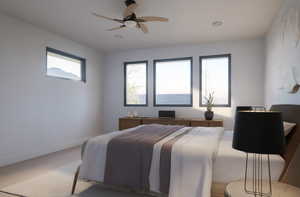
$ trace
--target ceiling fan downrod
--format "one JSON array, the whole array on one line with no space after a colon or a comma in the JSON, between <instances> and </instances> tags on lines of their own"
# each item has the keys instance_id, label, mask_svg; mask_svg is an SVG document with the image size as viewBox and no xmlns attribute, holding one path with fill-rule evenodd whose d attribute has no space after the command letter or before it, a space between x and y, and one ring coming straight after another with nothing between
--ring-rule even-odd
<instances>
[{"instance_id":1,"label":"ceiling fan downrod","mask_svg":"<svg viewBox=\"0 0 300 197\"><path fill-rule=\"evenodd\" d=\"M126 0L125 3L127 7L133 4L136 4L136 1L134 0Z\"/></svg>"}]
</instances>

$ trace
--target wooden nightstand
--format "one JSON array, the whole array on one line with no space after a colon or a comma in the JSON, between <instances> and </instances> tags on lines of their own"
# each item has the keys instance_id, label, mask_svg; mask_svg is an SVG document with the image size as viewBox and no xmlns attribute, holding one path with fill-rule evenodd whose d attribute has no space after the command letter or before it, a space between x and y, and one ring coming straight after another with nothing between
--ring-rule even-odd
<instances>
[{"instance_id":1,"label":"wooden nightstand","mask_svg":"<svg viewBox=\"0 0 300 197\"><path fill-rule=\"evenodd\" d=\"M284 183L277 182L273 182L272 185L272 197L300 197L300 188L295 187ZM250 194L246 194L244 191L244 181L235 181L237 182L233 182L227 185L225 192L225 197L252 197L254 196Z\"/></svg>"}]
</instances>

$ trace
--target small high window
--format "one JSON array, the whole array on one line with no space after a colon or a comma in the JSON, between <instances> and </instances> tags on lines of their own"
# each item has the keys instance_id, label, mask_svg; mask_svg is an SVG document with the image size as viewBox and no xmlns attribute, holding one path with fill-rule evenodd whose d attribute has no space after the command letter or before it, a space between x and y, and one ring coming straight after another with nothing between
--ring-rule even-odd
<instances>
[{"instance_id":1,"label":"small high window","mask_svg":"<svg viewBox=\"0 0 300 197\"><path fill-rule=\"evenodd\" d=\"M78 57L74 55L61 51L51 48L47 47L46 50L47 60L46 75L52 77L80 81L86 81L86 60L83 58Z\"/></svg>"}]
</instances>

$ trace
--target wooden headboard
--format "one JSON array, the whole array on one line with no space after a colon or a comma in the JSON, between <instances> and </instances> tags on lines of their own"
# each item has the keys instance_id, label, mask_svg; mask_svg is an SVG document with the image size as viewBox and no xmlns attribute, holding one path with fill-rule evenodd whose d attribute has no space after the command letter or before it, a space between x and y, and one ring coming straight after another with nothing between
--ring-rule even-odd
<instances>
[{"instance_id":1,"label":"wooden headboard","mask_svg":"<svg viewBox=\"0 0 300 197\"><path fill-rule=\"evenodd\" d=\"M284 171L280 179L281 181L285 181L284 179L286 172L297 149L300 144L300 105L273 105L270 109L274 111L278 111L282 112L283 120L288 122L295 123L296 123L296 127L293 130L286 138L286 147L285 152L283 156L286 162L286 166Z\"/></svg>"}]
</instances>

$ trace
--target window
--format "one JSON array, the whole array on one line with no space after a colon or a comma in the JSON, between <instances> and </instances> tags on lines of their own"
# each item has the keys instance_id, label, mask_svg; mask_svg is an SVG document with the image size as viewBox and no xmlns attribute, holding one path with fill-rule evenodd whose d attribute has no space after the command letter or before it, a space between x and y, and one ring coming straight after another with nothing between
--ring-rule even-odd
<instances>
[{"instance_id":1,"label":"window","mask_svg":"<svg viewBox=\"0 0 300 197\"><path fill-rule=\"evenodd\" d=\"M222 55L210 56L200 57L200 106L205 106L206 102L205 97L208 97L211 92L214 97L214 106L227 107L231 107L231 55L229 54L227 55Z\"/></svg>"},{"instance_id":2,"label":"window","mask_svg":"<svg viewBox=\"0 0 300 197\"><path fill-rule=\"evenodd\" d=\"M162 60L155 60L154 63L154 106L192 106L192 57L187 58L170 59Z\"/></svg>"},{"instance_id":3,"label":"window","mask_svg":"<svg viewBox=\"0 0 300 197\"><path fill-rule=\"evenodd\" d=\"M82 58L73 55L51 48L47 47L46 49L47 61L46 73L48 77L49 76L59 78L74 80L81 81L86 81L86 74L85 70L86 70L85 66L86 60Z\"/></svg>"},{"instance_id":4,"label":"window","mask_svg":"<svg viewBox=\"0 0 300 197\"><path fill-rule=\"evenodd\" d=\"M130 62L124 63L124 71L125 83L124 81L125 88L124 86L125 92L125 98L124 105L127 106L146 106L148 105L148 101L147 78L147 72L148 62L146 61L141 61L139 62Z\"/></svg>"}]
</instances>

